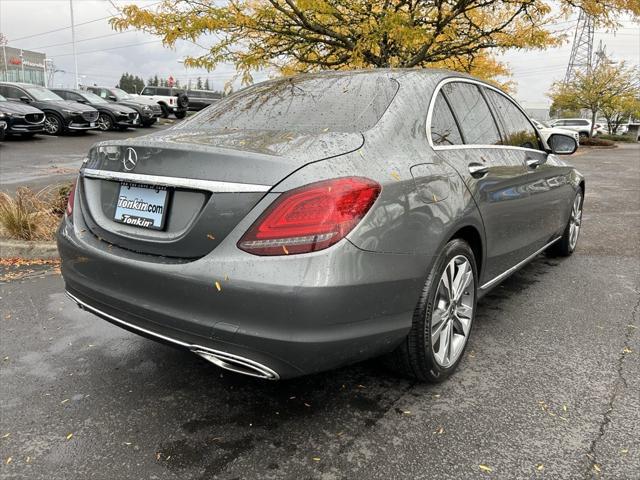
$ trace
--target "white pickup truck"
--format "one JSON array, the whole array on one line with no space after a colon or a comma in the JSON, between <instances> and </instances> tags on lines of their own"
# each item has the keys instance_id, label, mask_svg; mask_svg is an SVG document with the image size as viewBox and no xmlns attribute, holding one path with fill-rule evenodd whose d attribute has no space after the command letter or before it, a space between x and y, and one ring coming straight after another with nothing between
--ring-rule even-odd
<instances>
[{"instance_id":1,"label":"white pickup truck","mask_svg":"<svg viewBox=\"0 0 640 480\"><path fill-rule=\"evenodd\" d=\"M188 111L189 101L188 97L182 89L169 87L151 86L147 86L142 90L141 95L149 98L157 102L162 109L162 115L165 119L171 114L175 115L176 118L181 119L185 117Z\"/></svg>"}]
</instances>

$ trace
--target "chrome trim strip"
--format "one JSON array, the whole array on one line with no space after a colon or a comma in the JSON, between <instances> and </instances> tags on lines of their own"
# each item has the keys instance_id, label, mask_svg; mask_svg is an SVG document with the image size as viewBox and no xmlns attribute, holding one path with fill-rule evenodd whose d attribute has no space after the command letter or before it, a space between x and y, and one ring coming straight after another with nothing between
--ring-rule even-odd
<instances>
[{"instance_id":1,"label":"chrome trim strip","mask_svg":"<svg viewBox=\"0 0 640 480\"><path fill-rule=\"evenodd\" d=\"M226 352L216 350L206 347L181 341L130 323L113 316L79 299L69 292L65 290L66 295L74 301L81 308L99 316L105 317L117 324L125 326L133 330L138 331L176 345L187 348L194 353L200 356L222 368L246 375L271 380L277 380L281 377L274 370L253 360ZM231 362L240 365L249 370L254 370L260 374L255 374L236 368L225 362Z\"/></svg>"},{"instance_id":2,"label":"chrome trim strip","mask_svg":"<svg viewBox=\"0 0 640 480\"><path fill-rule=\"evenodd\" d=\"M443 150L478 149L503 149L529 151L540 153L548 153L542 150L532 149L521 147L506 145L478 145L474 144L450 145L434 145L431 136L431 124L436 98L442 87L447 83L458 82L475 84L495 91L503 96L513 103L529 120L533 128L537 130L530 120L529 115L509 96L496 87L480 81L463 77L447 77L437 84L433 92L429 105L426 123L426 133L429 145L436 151ZM540 138L545 146L546 143L540 134Z\"/></svg>"},{"instance_id":3,"label":"chrome trim strip","mask_svg":"<svg viewBox=\"0 0 640 480\"><path fill-rule=\"evenodd\" d=\"M185 178L120 172L84 168L81 173L84 177L109 180L123 181L146 184L170 187L180 187L184 188L210 191L214 193L266 192L273 187L265 185L216 181Z\"/></svg>"},{"instance_id":4,"label":"chrome trim strip","mask_svg":"<svg viewBox=\"0 0 640 480\"><path fill-rule=\"evenodd\" d=\"M520 262L494 278L488 282L478 288L481 290L484 290L489 288L499 282L503 279L516 271L553 244L562 238L559 236Z\"/></svg>"}]
</instances>

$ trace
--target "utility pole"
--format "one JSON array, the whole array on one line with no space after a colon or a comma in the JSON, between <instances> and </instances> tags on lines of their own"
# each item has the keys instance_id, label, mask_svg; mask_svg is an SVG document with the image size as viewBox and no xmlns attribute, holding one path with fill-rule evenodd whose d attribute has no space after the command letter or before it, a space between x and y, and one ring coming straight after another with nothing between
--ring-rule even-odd
<instances>
[{"instance_id":1,"label":"utility pole","mask_svg":"<svg viewBox=\"0 0 640 480\"><path fill-rule=\"evenodd\" d=\"M78 83L78 71L76 50L75 31L74 19L73 6L73 0L69 0L70 8L71 21L72 43L72 49L74 60L74 83L76 91L79 88Z\"/></svg>"},{"instance_id":2,"label":"utility pole","mask_svg":"<svg viewBox=\"0 0 640 480\"><path fill-rule=\"evenodd\" d=\"M593 53L594 31L594 25L592 17L581 10L579 15L574 37L571 54L564 81L565 84L570 83L575 77L576 73L587 74L591 72L593 65Z\"/></svg>"}]
</instances>

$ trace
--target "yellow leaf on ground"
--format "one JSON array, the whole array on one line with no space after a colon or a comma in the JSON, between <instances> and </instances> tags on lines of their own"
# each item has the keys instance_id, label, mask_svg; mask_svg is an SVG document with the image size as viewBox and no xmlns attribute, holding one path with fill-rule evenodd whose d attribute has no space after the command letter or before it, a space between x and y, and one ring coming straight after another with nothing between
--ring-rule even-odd
<instances>
[{"instance_id":1,"label":"yellow leaf on ground","mask_svg":"<svg viewBox=\"0 0 640 480\"><path fill-rule=\"evenodd\" d=\"M593 465L593 469L597 472L600 473L601 471L601 469L599 465L594 463Z\"/></svg>"},{"instance_id":2,"label":"yellow leaf on ground","mask_svg":"<svg viewBox=\"0 0 640 480\"><path fill-rule=\"evenodd\" d=\"M218 291L221 291L221 284L217 281L216 280L215 285Z\"/></svg>"},{"instance_id":3,"label":"yellow leaf on ground","mask_svg":"<svg viewBox=\"0 0 640 480\"><path fill-rule=\"evenodd\" d=\"M536 469L539 471L543 471L544 469L544 465L540 463L536 465Z\"/></svg>"},{"instance_id":4,"label":"yellow leaf on ground","mask_svg":"<svg viewBox=\"0 0 640 480\"><path fill-rule=\"evenodd\" d=\"M69 440L73 437L73 433L69 433L66 437L67 440Z\"/></svg>"},{"instance_id":5,"label":"yellow leaf on ground","mask_svg":"<svg viewBox=\"0 0 640 480\"><path fill-rule=\"evenodd\" d=\"M493 471L494 470L490 467L486 465L482 464L480 464L479 467L480 470L489 473Z\"/></svg>"},{"instance_id":6,"label":"yellow leaf on ground","mask_svg":"<svg viewBox=\"0 0 640 480\"><path fill-rule=\"evenodd\" d=\"M317 462L319 462L321 460L320 457L314 457L311 459Z\"/></svg>"}]
</instances>

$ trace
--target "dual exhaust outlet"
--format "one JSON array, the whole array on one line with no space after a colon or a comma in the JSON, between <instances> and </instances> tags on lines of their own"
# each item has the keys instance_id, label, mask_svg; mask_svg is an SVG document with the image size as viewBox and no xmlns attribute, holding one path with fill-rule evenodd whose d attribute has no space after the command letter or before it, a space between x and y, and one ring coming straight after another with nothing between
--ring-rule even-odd
<instances>
[{"instance_id":1,"label":"dual exhaust outlet","mask_svg":"<svg viewBox=\"0 0 640 480\"><path fill-rule=\"evenodd\" d=\"M86 303L67 291L66 294L76 303L78 307L125 329L144 336L153 338L189 349L193 353L213 364L223 369L237 373L267 380L277 380L281 378L274 370L253 360L233 354L204 347L192 344L155 332L120 319Z\"/></svg>"}]
</instances>

